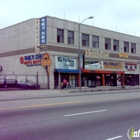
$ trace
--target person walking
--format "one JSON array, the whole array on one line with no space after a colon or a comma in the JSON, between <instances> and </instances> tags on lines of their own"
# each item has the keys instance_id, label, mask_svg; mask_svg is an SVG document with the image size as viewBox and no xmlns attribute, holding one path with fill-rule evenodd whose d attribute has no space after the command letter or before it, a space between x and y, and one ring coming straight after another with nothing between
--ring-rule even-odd
<instances>
[{"instance_id":1,"label":"person walking","mask_svg":"<svg viewBox=\"0 0 140 140\"><path fill-rule=\"evenodd\" d=\"M64 78L63 82L63 86L62 89L66 88L67 84L67 80Z\"/></svg>"}]
</instances>

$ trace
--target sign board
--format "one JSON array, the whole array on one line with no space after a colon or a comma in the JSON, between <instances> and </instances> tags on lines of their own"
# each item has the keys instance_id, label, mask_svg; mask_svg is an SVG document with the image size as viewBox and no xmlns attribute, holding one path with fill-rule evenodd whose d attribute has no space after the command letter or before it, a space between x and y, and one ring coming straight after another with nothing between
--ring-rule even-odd
<instances>
[{"instance_id":1,"label":"sign board","mask_svg":"<svg viewBox=\"0 0 140 140\"><path fill-rule=\"evenodd\" d=\"M21 56L20 59L20 64L26 65L27 67L34 66L40 66L41 64L41 60L43 56L43 54L30 54L32 55Z\"/></svg>"},{"instance_id":2,"label":"sign board","mask_svg":"<svg viewBox=\"0 0 140 140\"><path fill-rule=\"evenodd\" d=\"M126 58L128 58L129 57L127 53L121 52L123 53L119 53L119 57Z\"/></svg>"},{"instance_id":3,"label":"sign board","mask_svg":"<svg viewBox=\"0 0 140 140\"><path fill-rule=\"evenodd\" d=\"M109 57L109 53L106 51L93 49L87 49L84 51L86 51L85 55L88 56L92 56L101 57L108 58Z\"/></svg>"},{"instance_id":4,"label":"sign board","mask_svg":"<svg viewBox=\"0 0 140 140\"><path fill-rule=\"evenodd\" d=\"M104 69L123 69L123 63L119 62L104 62L103 65L104 65Z\"/></svg>"},{"instance_id":5,"label":"sign board","mask_svg":"<svg viewBox=\"0 0 140 140\"><path fill-rule=\"evenodd\" d=\"M64 56L55 56L55 68L64 69L77 69L76 58L72 57Z\"/></svg>"},{"instance_id":6,"label":"sign board","mask_svg":"<svg viewBox=\"0 0 140 140\"><path fill-rule=\"evenodd\" d=\"M80 57L80 68L82 68L83 70L84 66L84 58L85 60L84 54L80 54L79 59Z\"/></svg>"},{"instance_id":7,"label":"sign board","mask_svg":"<svg viewBox=\"0 0 140 140\"><path fill-rule=\"evenodd\" d=\"M45 53L42 58L41 63L41 64L46 70L49 75L50 72L50 67L52 64L52 62L49 54L47 53Z\"/></svg>"},{"instance_id":8,"label":"sign board","mask_svg":"<svg viewBox=\"0 0 140 140\"><path fill-rule=\"evenodd\" d=\"M138 67L136 63L125 63L125 70L130 71L137 71L137 67Z\"/></svg>"},{"instance_id":9,"label":"sign board","mask_svg":"<svg viewBox=\"0 0 140 140\"><path fill-rule=\"evenodd\" d=\"M40 25L39 27L40 23L40 20L36 20L35 23L35 53L38 53L36 54L40 53L40 48L37 47L40 46L40 34L39 36L40 29Z\"/></svg>"},{"instance_id":10,"label":"sign board","mask_svg":"<svg viewBox=\"0 0 140 140\"><path fill-rule=\"evenodd\" d=\"M46 21L46 17L44 17L40 19L40 44L41 46L45 44L47 44L47 30L46 32L47 26Z\"/></svg>"},{"instance_id":11,"label":"sign board","mask_svg":"<svg viewBox=\"0 0 140 140\"><path fill-rule=\"evenodd\" d=\"M84 64L85 69L103 69L104 67L103 66L103 62L101 61L97 61L89 60L85 60L85 66Z\"/></svg>"}]
</instances>

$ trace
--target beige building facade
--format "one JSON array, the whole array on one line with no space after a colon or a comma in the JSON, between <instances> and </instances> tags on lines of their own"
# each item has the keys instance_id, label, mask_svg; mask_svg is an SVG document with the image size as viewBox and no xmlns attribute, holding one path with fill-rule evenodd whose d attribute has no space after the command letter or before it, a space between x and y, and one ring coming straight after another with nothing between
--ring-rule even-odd
<instances>
[{"instance_id":1,"label":"beige building facade","mask_svg":"<svg viewBox=\"0 0 140 140\"><path fill-rule=\"evenodd\" d=\"M48 84L48 80L46 71L41 65L41 61L44 53L49 53L52 63L50 67L49 82L51 89L56 88L60 88L60 84L65 77L69 81L70 85L78 87L79 85L79 69L78 65L79 43L79 31L80 33L80 53L82 57L81 78L81 86L119 86L123 84L128 85L139 85L140 65L140 37L130 35L91 26L70 21L48 16L40 18L31 19L6 28L0 30L0 67L1 65L0 77L15 78L18 80L25 79L25 78L40 82L39 83L42 87L46 87ZM80 31L78 30L80 25Z\"/></svg>"}]
</instances>

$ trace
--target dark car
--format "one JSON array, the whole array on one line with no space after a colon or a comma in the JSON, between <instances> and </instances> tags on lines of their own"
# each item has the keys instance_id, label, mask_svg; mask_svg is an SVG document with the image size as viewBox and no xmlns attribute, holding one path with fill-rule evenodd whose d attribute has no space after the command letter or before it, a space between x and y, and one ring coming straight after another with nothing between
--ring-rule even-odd
<instances>
[{"instance_id":1,"label":"dark car","mask_svg":"<svg viewBox=\"0 0 140 140\"><path fill-rule=\"evenodd\" d=\"M33 81L32 80L28 80L24 79L25 80L22 80L18 82L18 86L19 88L32 89L37 89L41 86L39 85Z\"/></svg>"},{"instance_id":2,"label":"dark car","mask_svg":"<svg viewBox=\"0 0 140 140\"><path fill-rule=\"evenodd\" d=\"M3 78L1 79L0 80L0 87L6 87L4 88L9 87L17 87L17 80L15 79Z\"/></svg>"}]
</instances>

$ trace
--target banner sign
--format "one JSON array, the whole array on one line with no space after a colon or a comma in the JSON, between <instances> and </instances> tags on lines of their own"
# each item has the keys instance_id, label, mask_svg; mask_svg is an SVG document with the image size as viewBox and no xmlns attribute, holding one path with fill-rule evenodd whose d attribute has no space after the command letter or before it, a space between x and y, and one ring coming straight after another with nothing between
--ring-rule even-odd
<instances>
[{"instance_id":1,"label":"banner sign","mask_svg":"<svg viewBox=\"0 0 140 140\"><path fill-rule=\"evenodd\" d=\"M36 53L40 53L40 49L37 47L40 46L40 42L39 31L40 30L39 27L40 22L41 21L37 20L35 22L35 51Z\"/></svg>"},{"instance_id":2,"label":"banner sign","mask_svg":"<svg viewBox=\"0 0 140 140\"><path fill-rule=\"evenodd\" d=\"M123 69L123 64L119 62L104 62L103 64L105 69Z\"/></svg>"},{"instance_id":3,"label":"banner sign","mask_svg":"<svg viewBox=\"0 0 140 140\"><path fill-rule=\"evenodd\" d=\"M46 27L47 29L46 25L47 27L46 22L46 17L44 17L40 19L40 45L45 45L47 43L46 38Z\"/></svg>"},{"instance_id":4,"label":"banner sign","mask_svg":"<svg viewBox=\"0 0 140 140\"><path fill-rule=\"evenodd\" d=\"M101 50L89 49L84 50L86 51L86 56L90 56L103 57L109 57L109 53L106 51Z\"/></svg>"},{"instance_id":5,"label":"banner sign","mask_svg":"<svg viewBox=\"0 0 140 140\"><path fill-rule=\"evenodd\" d=\"M43 56L43 54L34 54L36 55L32 54L34 55L21 56L20 59L20 64L26 65L27 67L32 66L40 66L41 64L41 60Z\"/></svg>"},{"instance_id":6,"label":"banner sign","mask_svg":"<svg viewBox=\"0 0 140 140\"><path fill-rule=\"evenodd\" d=\"M65 56L55 56L55 68L64 69L77 69L76 60L76 58Z\"/></svg>"},{"instance_id":7,"label":"banner sign","mask_svg":"<svg viewBox=\"0 0 140 140\"><path fill-rule=\"evenodd\" d=\"M97 61L89 60L85 60L85 66L84 64L85 69L103 69L103 62L101 61Z\"/></svg>"},{"instance_id":8,"label":"banner sign","mask_svg":"<svg viewBox=\"0 0 140 140\"><path fill-rule=\"evenodd\" d=\"M84 66L84 58L85 60L84 54L80 54L80 58L79 56L80 60L80 68L82 68L83 70Z\"/></svg>"},{"instance_id":9,"label":"banner sign","mask_svg":"<svg viewBox=\"0 0 140 140\"><path fill-rule=\"evenodd\" d=\"M137 64L135 63L125 63L125 69L128 71L136 71L137 69Z\"/></svg>"}]
</instances>

